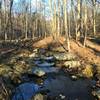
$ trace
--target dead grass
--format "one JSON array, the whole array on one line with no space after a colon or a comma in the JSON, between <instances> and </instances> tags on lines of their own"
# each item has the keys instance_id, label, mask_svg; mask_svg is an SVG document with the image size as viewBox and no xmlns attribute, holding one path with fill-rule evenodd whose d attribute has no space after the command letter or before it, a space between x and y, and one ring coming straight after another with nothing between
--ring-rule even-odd
<instances>
[{"instance_id":1,"label":"dead grass","mask_svg":"<svg viewBox=\"0 0 100 100\"><path fill-rule=\"evenodd\" d=\"M38 48L42 48L46 47L50 44L52 44L52 42L55 43L59 41L62 45L65 41L65 39L66 38L62 37L57 38L57 41L54 40L52 36L51 36L49 37L48 37L37 42L33 44L33 47ZM56 45L57 45L57 44L56 43Z\"/></svg>"},{"instance_id":2,"label":"dead grass","mask_svg":"<svg viewBox=\"0 0 100 100\"><path fill-rule=\"evenodd\" d=\"M96 64L100 64L100 57L95 54L95 53L92 49L85 47L80 46L76 43L73 41L71 41L71 50L76 54L83 60L84 60L85 63ZM95 48L95 45L94 46Z\"/></svg>"},{"instance_id":3,"label":"dead grass","mask_svg":"<svg viewBox=\"0 0 100 100\"><path fill-rule=\"evenodd\" d=\"M53 38L52 37L48 37L35 43L33 45L34 48L43 48L50 44L53 40Z\"/></svg>"}]
</instances>

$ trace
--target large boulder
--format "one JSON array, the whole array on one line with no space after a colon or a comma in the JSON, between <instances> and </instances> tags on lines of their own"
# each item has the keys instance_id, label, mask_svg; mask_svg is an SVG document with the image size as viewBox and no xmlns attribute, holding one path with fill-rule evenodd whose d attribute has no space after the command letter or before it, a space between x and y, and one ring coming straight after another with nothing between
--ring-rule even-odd
<instances>
[{"instance_id":1,"label":"large boulder","mask_svg":"<svg viewBox=\"0 0 100 100\"><path fill-rule=\"evenodd\" d=\"M41 68L35 67L29 71L29 74L31 74L35 75L39 77L41 77L45 75L45 70L44 72Z\"/></svg>"},{"instance_id":2,"label":"large boulder","mask_svg":"<svg viewBox=\"0 0 100 100\"><path fill-rule=\"evenodd\" d=\"M72 60L76 58L76 56L74 54L70 53L55 53L54 55L55 59L61 61L68 60Z\"/></svg>"},{"instance_id":3,"label":"large boulder","mask_svg":"<svg viewBox=\"0 0 100 100\"><path fill-rule=\"evenodd\" d=\"M66 61L64 64L65 67L70 68L77 68L81 66L80 62L78 61Z\"/></svg>"},{"instance_id":4,"label":"large boulder","mask_svg":"<svg viewBox=\"0 0 100 100\"><path fill-rule=\"evenodd\" d=\"M59 68L55 67L34 67L28 71L29 74L39 76L37 77L41 77L45 75L45 74L54 73L58 73L59 72Z\"/></svg>"}]
</instances>

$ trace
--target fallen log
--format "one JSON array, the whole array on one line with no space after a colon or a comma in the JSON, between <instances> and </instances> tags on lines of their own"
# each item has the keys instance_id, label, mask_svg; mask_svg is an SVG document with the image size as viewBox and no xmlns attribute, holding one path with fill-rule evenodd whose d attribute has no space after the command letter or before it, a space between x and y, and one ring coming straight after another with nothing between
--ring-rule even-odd
<instances>
[{"instance_id":1,"label":"fallen log","mask_svg":"<svg viewBox=\"0 0 100 100\"><path fill-rule=\"evenodd\" d=\"M94 50L95 51L100 53L100 46L95 43L92 42L88 40L86 42L86 46Z\"/></svg>"},{"instance_id":2,"label":"fallen log","mask_svg":"<svg viewBox=\"0 0 100 100\"><path fill-rule=\"evenodd\" d=\"M0 54L0 57L2 57L2 56L12 52L16 49L10 49L6 51L2 51Z\"/></svg>"}]
</instances>

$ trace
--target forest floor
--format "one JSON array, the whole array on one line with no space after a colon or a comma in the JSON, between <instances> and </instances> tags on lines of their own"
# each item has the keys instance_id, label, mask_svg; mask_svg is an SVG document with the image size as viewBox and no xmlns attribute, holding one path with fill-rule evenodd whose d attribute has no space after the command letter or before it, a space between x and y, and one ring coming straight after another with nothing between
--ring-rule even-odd
<instances>
[{"instance_id":1,"label":"forest floor","mask_svg":"<svg viewBox=\"0 0 100 100\"><path fill-rule=\"evenodd\" d=\"M68 52L67 51L67 44L64 37L60 37L56 39L56 42L52 37L48 37L43 39L35 41L30 40L17 42L18 43L6 43L0 44L1 49L0 50L0 100L34 100L33 98L29 99L35 92L38 93L38 92L46 96L47 94L48 98L46 99L37 99L40 100L97 100L99 99L95 99L92 93L92 91L96 91L100 90L100 79L100 43L90 39L89 38L86 42L86 47L83 47L81 43L74 40L73 39L70 41L71 49L70 53L75 55L76 56L75 61L78 61L82 64L78 70L76 64L75 68L70 69L70 68L64 66L63 63L68 61L56 61L54 60L49 62L45 59L51 59L57 52L57 55L62 54L58 57L60 58L60 56L64 58L62 55L65 54L65 56ZM40 66L40 65L45 67L43 68L39 67L46 72L48 73L44 76L40 77L35 76L32 70L38 68L37 69L41 71L38 67ZM51 64L54 64L54 66L50 68ZM84 75L83 72L86 72L84 73L89 75ZM27 89L31 90L28 93ZM91 68L94 68L92 72ZM98 92L95 92L95 96L96 94ZM87 69L88 66L90 69ZM38 87L39 91L37 92ZM71 63L73 60L72 58ZM97 74L97 76L94 75ZM83 70L86 69L85 71ZM31 89L34 88L33 90Z\"/></svg>"},{"instance_id":2,"label":"forest floor","mask_svg":"<svg viewBox=\"0 0 100 100\"><path fill-rule=\"evenodd\" d=\"M83 62L84 60L84 63L96 64L100 64L100 44L98 44L89 40L86 41L86 47L83 47L81 43L79 42L74 41L76 40L71 40L70 42L71 48L71 52L73 52L74 53L82 59ZM34 44L33 43L33 47L43 48L44 47L49 46L47 45L51 46L51 48L55 48L56 47L57 50L57 47L56 46L61 44L62 44L62 47L61 45L59 49L58 47L59 50L63 52L63 51L67 50L67 45L66 44L68 43L65 43L65 38L64 37L60 37L56 40L60 41L58 43L54 43L53 47L52 46L52 41L55 42L52 37L49 37L45 39L39 41Z\"/></svg>"},{"instance_id":3,"label":"forest floor","mask_svg":"<svg viewBox=\"0 0 100 100\"><path fill-rule=\"evenodd\" d=\"M91 41L89 40L86 41L86 47L83 47L81 43L79 42L74 41L76 40L71 40L70 42L71 48L71 52L75 53L76 54L80 57L81 57L81 59L88 63L95 64L100 64L100 42L99 44ZM64 37L60 37L56 40L58 40L58 44L57 42L56 44L52 37L48 37L42 40L40 40L33 44L33 48L44 48L48 46L50 46L51 43L51 48L54 48L52 46L53 42L54 42L55 45L53 45L54 46L56 47L57 45L62 44L61 48L57 48L62 50L59 51L63 50L61 51L65 51L63 47L63 45L66 49L67 51L67 45L66 44L68 43L65 43L65 38ZM7 51L9 49L10 51L11 48L5 48L7 47L0 49L0 53Z\"/></svg>"}]
</instances>

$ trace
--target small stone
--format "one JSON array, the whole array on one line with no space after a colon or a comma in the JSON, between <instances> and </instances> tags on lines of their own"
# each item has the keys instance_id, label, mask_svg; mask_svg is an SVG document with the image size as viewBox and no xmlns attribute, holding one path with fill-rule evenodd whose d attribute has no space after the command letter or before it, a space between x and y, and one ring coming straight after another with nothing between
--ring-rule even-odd
<instances>
[{"instance_id":1,"label":"small stone","mask_svg":"<svg viewBox=\"0 0 100 100\"><path fill-rule=\"evenodd\" d=\"M29 55L30 58L34 58L36 55L36 53L33 53Z\"/></svg>"},{"instance_id":2,"label":"small stone","mask_svg":"<svg viewBox=\"0 0 100 100\"><path fill-rule=\"evenodd\" d=\"M77 76L73 75L71 77L73 80L77 80Z\"/></svg>"},{"instance_id":3,"label":"small stone","mask_svg":"<svg viewBox=\"0 0 100 100\"><path fill-rule=\"evenodd\" d=\"M60 96L62 100L64 100L66 96L65 96L61 94L58 96Z\"/></svg>"},{"instance_id":4,"label":"small stone","mask_svg":"<svg viewBox=\"0 0 100 100\"><path fill-rule=\"evenodd\" d=\"M37 53L38 51L38 49L35 49L32 51Z\"/></svg>"},{"instance_id":5,"label":"small stone","mask_svg":"<svg viewBox=\"0 0 100 100\"><path fill-rule=\"evenodd\" d=\"M40 94L36 94L31 100L44 100L44 96L43 95L39 93Z\"/></svg>"}]
</instances>

